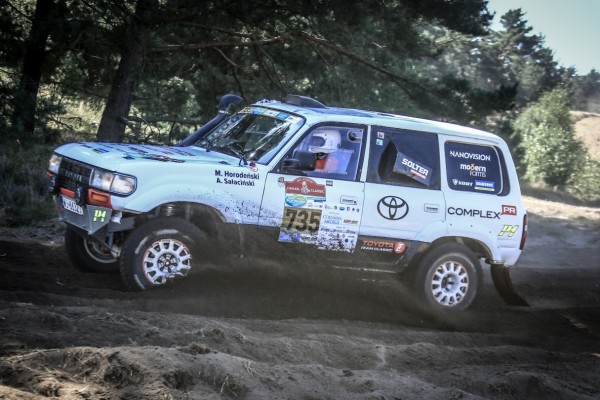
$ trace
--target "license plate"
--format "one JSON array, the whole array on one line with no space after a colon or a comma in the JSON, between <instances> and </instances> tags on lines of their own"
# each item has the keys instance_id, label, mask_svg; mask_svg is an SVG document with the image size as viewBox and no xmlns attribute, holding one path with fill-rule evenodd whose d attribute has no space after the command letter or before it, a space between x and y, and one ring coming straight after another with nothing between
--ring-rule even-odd
<instances>
[{"instance_id":1,"label":"license plate","mask_svg":"<svg viewBox=\"0 0 600 400\"><path fill-rule=\"evenodd\" d=\"M68 197L62 196L61 197L62 207L67 210L77 214L82 215L84 214L83 208L76 203L74 199Z\"/></svg>"}]
</instances>

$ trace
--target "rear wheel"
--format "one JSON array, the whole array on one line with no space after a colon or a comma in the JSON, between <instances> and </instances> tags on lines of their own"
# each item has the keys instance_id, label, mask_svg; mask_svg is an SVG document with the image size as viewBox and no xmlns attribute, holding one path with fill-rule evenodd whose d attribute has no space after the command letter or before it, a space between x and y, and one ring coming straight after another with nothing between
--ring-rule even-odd
<instances>
[{"instance_id":1,"label":"rear wheel","mask_svg":"<svg viewBox=\"0 0 600 400\"><path fill-rule=\"evenodd\" d=\"M438 246L424 256L417 271L415 280L416 292L424 301L427 305L436 310L443 311L461 311L467 309L475 299L480 285L481 273L478 259L470 249L462 245L454 243L449 243Z\"/></svg>"},{"instance_id":2,"label":"rear wheel","mask_svg":"<svg viewBox=\"0 0 600 400\"><path fill-rule=\"evenodd\" d=\"M140 226L128 236L125 242L119 259L121 276L126 287L130 290L137 291L144 290L163 285L177 278L186 276L201 259L200 247L206 240L205 234L197 227L191 223L180 218L168 217L162 217L150 221Z\"/></svg>"},{"instance_id":3,"label":"rear wheel","mask_svg":"<svg viewBox=\"0 0 600 400\"><path fill-rule=\"evenodd\" d=\"M118 260L114 257L108 248L93 240L84 238L71 228L67 227L65 234L65 250L71 262L79 271L86 272L93 272L108 273L117 272L119 268Z\"/></svg>"}]
</instances>

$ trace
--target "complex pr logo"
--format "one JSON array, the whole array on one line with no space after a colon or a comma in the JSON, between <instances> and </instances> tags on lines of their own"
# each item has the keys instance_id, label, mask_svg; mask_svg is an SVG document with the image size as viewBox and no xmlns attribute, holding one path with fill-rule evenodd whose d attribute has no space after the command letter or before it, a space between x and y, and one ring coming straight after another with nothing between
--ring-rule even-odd
<instances>
[{"instance_id":1,"label":"complex pr logo","mask_svg":"<svg viewBox=\"0 0 600 400\"><path fill-rule=\"evenodd\" d=\"M409 206L402 198L394 196L386 196L379 200L377 207L378 213L384 218L390 220L398 220L404 218L407 214L409 210Z\"/></svg>"}]
</instances>

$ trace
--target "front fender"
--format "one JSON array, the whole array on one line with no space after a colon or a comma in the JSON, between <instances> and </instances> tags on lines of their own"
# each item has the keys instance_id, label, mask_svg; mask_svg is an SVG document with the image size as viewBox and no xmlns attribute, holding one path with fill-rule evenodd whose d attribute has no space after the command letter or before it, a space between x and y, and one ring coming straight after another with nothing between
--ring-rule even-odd
<instances>
[{"instance_id":1,"label":"front fender","mask_svg":"<svg viewBox=\"0 0 600 400\"><path fill-rule=\"evenodd\" d=\"M196 203L206 205L220 211L224 218L225 222L239 224L252 222L247 220L243 215L253 215L252 210L256 208L255 215L258 215L259 204L251 204L247 201L236 201L234 197L225 191L209 188L189 185L184 187L175 184L167 185L156 186L142 193L136 193L133 197L119 198L113 196L112 203L114 209L136 213L145 213L163 204L178 202L185 202Z\"/></svg>"}]
</instances>

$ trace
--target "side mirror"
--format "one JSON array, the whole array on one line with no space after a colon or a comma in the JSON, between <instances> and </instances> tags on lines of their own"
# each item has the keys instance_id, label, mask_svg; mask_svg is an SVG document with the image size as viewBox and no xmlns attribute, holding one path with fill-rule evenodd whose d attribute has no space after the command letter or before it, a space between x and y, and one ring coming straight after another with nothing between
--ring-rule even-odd
<instances>
[{"instance_id":1,"label":"side mirror","mask_svg":"<svg viewBox=\"0 0 600 400\"><path fill-rule=\"evenodd\" d=\"M307 151L296 150L293 155L293 158L289 158L284 160L282 164L282 169L285 171L291 170L310 171L314 171L316 164L316 157L314 153Z\"/></svg>"}]
</instances>

